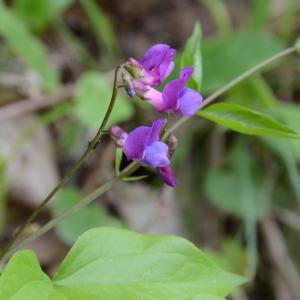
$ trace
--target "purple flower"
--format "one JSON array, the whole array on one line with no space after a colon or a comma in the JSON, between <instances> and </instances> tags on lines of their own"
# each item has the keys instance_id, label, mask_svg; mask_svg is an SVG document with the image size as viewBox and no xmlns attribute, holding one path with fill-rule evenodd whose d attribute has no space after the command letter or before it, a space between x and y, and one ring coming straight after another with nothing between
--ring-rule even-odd
<instances>
[{"instance_id":1,"label":"purple flower","mask_svg":"<svg viewBox=\"0 0 300 300\"><path fill-rule=\"evenodd\" d=\"M124 65L123 65L126 71L129 73L133 80L137 80L146 85L152 87L159 86L170 74L174 68L174 64L173 59L176 54L176 50L165 44L157 44L152 47L148 50L140 61L138 61L130 57ZM132 97L132 93L130 96Z\"/></svg>"},{"instance_id":2,"label":"purple flower","mask_svg":"<svg viewBox=\"0 0 300 300\"><path fill-rule=\"evenodd\" d=\"M173 187L176 187L176 180L172 172L170 165L170 150L167 144L160 141L160 133L165 124L165 121L160 119L153 122L151 127L143 126L138 127L129 133L127 133L117 126L112 127L111 132L112 136L117 140L117 145L122 148L128 160L135 160L143 165L157 168L159 173L167 184Z\"/></svg>"},{"instance_id":3,"label":"purple flower","mask_svg":"<svg viewBox=\"0 0 300 300\"><path fill-rule=\"evenodd\" d=\"M178 113L184 116L191 116L195 114L199 109L202 103L203 98L199 93L192 89L185 87L186 83L192 75L193 71L193 67L187 67L182 69L180 73L180 78L170 81L164 88L162 93L150 87L140 86L142 85L133 81L133 84L137 93L141 98L146 100L152 104L159 112L167 112Z\"/></svg>"}]
</instances>

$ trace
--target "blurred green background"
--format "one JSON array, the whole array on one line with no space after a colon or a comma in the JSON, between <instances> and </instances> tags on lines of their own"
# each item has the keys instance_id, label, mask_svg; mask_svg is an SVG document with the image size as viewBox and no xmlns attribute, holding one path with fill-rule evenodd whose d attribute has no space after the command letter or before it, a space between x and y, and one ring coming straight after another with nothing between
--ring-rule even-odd
<instances>
[{"instance_id":1,"label":"blurred green background","mask_svg":"<svg viewBox=\"0 0 300 300\"><path fill-rule=\"evenodd\" d=\"M0 223L1 245L5 244L17 227L34 209L79 157L94 134L105 112L110 97L114 67L129 57L140 58L147 48L156 43L167 43L178 49L178 61L195 64L198 71L197 76L204 77L201 86L191 82L206 97L251 67L294 43L300 32L300 2L296 0L227 0L143 0L118 1L114 0L12 0L0 2ZM250 281L233 295L231 299L250 300L264 299L289 300L300 299L300 254L298 249L300 241L300 172L300 141L246 136L221 128L197 116L178 131L179 145L174 157L175 172L178 179L178 187L174 190L162 184L153 170L140 169L136 175L150 175L141 181L132 183L121 182L94 203L85 208L30 245L39 254L42 265L49 274L53 274L57 265L78 236L87 229L98 226L120 226L147 233L169 233L184 236L206 251L226 269L246 276ZM241 83L222 96L220 100L240 104L272 116L296 130L300 131L300 59L296 54L275 63ZM83 167L28 230L27 234L69 207L114 174L115 147L107 137L101 144ZM146 105L138 100L131 100L123 93L119 97L109 125L118 124L129 130L140 124L149 124L157 115ZM188 56L181 58L188 38L194 41L196 57ZM179 64L174 76L178 75ZM128 163L123 160L122 168Z\"/></svg>"}]
</instances>

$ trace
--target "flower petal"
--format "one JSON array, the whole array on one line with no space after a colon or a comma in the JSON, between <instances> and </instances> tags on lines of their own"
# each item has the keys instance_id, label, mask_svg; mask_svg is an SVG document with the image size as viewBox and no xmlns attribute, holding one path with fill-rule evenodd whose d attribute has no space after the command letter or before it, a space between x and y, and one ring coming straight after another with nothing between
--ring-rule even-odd
<instances>
[{"instance_id":1,"label":"flower petal","mask_svg":"<svg viewBox=\"0 0 300 300\"><path fill-rule=\"evenodd\" d=\"M138 160L142 159L144 155L145 149L147 145L151 131L151 127L144 126L140 126L129 133L127 137L124 145L123 150L128 160Z\"/></svg>"},{"instance_id":2,"label":"flower petal","mask_svg":"<svg viewBox=\"0 0 300 300\"><path fill-rule=\"evenodd\" d=\"M155 167L164 167L170 164L170 161L168 157L168 147L165 143L158 141L153 143L146 147L144 157L142 161L141 162L147 165Z\"/></svg>"},{"instance_id":3,"label":"flower petal","mask_svg":"<svg viewBox=\"0 0 300 300\"><path fill-rule=\"evenodd\" d=\"M160 65L159 67L160 81L162 82L170 75L173 70L175 65L173 61L172 60L176 53L177 52L173 49L170 49L167 54L167 56Z\"/></svg>"},{"instance_id":4,"label":"flower petal","mask_svg":"<svg viewBox=\"0 0 300 300\"><path fill-rule=\"evenodd\" d=\"M187 68L183 68L180 72L180 78L184 80L185 83L187 83L187 82L190 78L192 75L194 71L194 68L192 67L185 67Z\"/></svg>"},{"instance_id":5,"label":"flower petal","mask_svg":"<svg viewBox=\"0 0 300 300\"><path fill-rule=\"evenodd\" d=\"M201 94L200 94L194 90L189 88L185 88L181 94L178 101L178 107L177 112L184 116L191 116L195 114L199 109L202 103L203 98L202 98Z\"/></svg>"},{"instance_id":6,"label":"flower petal","mask_svg":"<svg viewBox=\"0 0 300 300\"><path fill-rule=\"evenodd\" d=\"M185 83L183 79L176 79L171 81L165 86L165 87L162 93L164 105L164 107L163 111L166 112L175 112L178 107L178 101L180 93L183 91Z\"/></svg>"},{"instance_id":7,"label":"flower petal","mask_svg":"<svg viewBox=\"0 0 300 300\"><path fill-rule=\"evenodd\" d=\"M165 106L162 93L153 88L149 87L148 87L147 91L142 94L139 94L139 96L143 99L147 100L156 110L160 112L164 111Z\"/></svg>"},{"instance_id":8,"label":"flower petal","mask_svg":"<svg viewBox=\"0 0 300 300\"><path fill-rule=\"evenodd\" d=\"M158 171L161 176L166 184L170 185L172 187L176 187L176 179L173 173L171 166L169 165L170 166L160 167L159 166Z\"/></svg>"},{"instance_id":9,"label":"flower petal","mask_svg":"<svg viewBox=\"0 0 300 300\"><path fill-rule=\"evenodd\" d=\"M165 44L157 44L152 47L148 49L143 57L140 61L140 64L147 70L151 70L155 68L159 68L160 65L167 56L169 50L171 49L169 45Z\"/></svg>"},{"instance_id":10,"label":"flower petal","mask_svg":"<svg viewBox=\"0 0 300 300\"><path fill-rule=\"evenodd\" d=\"M152 123L151 130L148 141L148 145L149 145L160 140L160 133L165 124L165 120L161 119L157 119L159 120L156 120Z\"/></svg>"}]
</instances>

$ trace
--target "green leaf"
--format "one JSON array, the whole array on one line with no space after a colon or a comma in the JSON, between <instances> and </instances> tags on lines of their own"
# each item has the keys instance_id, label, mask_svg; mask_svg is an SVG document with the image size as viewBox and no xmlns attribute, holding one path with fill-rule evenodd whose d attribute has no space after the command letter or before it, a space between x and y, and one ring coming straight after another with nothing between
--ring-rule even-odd
<instances>
[{"instance_id":1,"label":"green leaf","mask_svg":"<svg viewBox=\"0 0 300 300\"><path fill-rule=\"evenodd\" d=\"M120 172L120 168L123 154L122 149L116 147L115 158L115 172L118 176Z\"/></svg>"},{"instance_id":2,"label":"green leaf","mask_svg":"<svg viewBox=\"0 0 300 300\"><path fill-rule=\"evenodd\" d=\"M117 53L118 51L117 40L111 25L109 21L104 14L101 9L99 5L93 0L81 0L80 2L87 14L93 26L98 39L98 44L101 49L104 45L108 54Z\"/></svg>"},{"instance_id":3,"label":"green leaf","mask_svg":"<svg viewBox=\"0 0 300 300\"><path fill-rule=\"evenodd\" d=\"M46 29L49 25L53 23L58 16L69 6L75 1L73 0L42 0L44 1L36 0L14 0L14 9L19 17L23 19L33 29L38 31L42 31Z\"/></svg>"},{"instance_id":4,"label":"green leaf","mask_svg":"<svg viewBox=\"0 0 300 300\"><path fill-rule=\"evenodd\" d=\"M202 296L213 296L224 297L232 288L241 283L241 279L219 269L209 260L192 244L178 237L167 236L143 235L125 230L106 228L89 230L79 239L65 259L54 277L54 284L68 297L72 299L76 296L82 299L140 299L142 294L143 299L153 299L162 300L176 298L185 300Z\"/></svg>"},{"instance_id":5,"label":"green leaf","mask_svg":"<svg viewBox=\"0 0 300 300\"><path fill-rule=\"evenodd\" d=\"M300 37L298 37L296 41L295 46L296 48L298 53L300 54Z\"/></svg>"},{"instance_id":6,"label":"green leaf","mask_svg":"<svg viewBox=\"0 0 300 300\"><path fill-rule=\"evenodd\" d=\"M209 93L213 92L225 84L255 65L261 62L282 50L284 45L277 39L259 31L240 31L224 37L215 37L204 41L202 50L203 62L203 93Z\"/></svg>"},{"instance_id":7,"label":"green leaf","mask_svg":"<svg viewBox=\"0 0 300 300\"><path fill-rule=\"evenodd\" d=\"M194 72L189 82L189 86L197 90L200 90L202 82L202 55L201 57L202 32L200 23L196 22L193 32L191 36L187 41L185 48L181 56L181 58L180 62L181 68L188 66L193 66L194 68Z\"/></svg>"},{"instance_id":8,"label":"green leaf","mask_svg":"<svg viewBox=\"0 0 300 300\"><path fill-rule=\"evenodd\" d=\"M6 169L7 165L6 160L2 157L0 155L0 234L1 234L4 228L5 222L5 216L6 212L5 207L6 198L8 190L8 188L6 178Z\"/></svg>"},{"instance_id":9,"label":"green leaf","mask_svg":"<svg viewBox=\"0 0 300 300\"><path fill-rule=\"evenodd\" d=\"M298 202L299 205L300 203L300 188L299 184L300 180L300 174L295 156L292 151L292 146L289 142L284 144L277 140L272 138L263 138L263 140L268 146L272 150L281 157L285 165L286 171L287 169L288 178L296 198ZM298 143L298 147L299 149L299 145Z\"/></svg>"},{"instance_id":10,"label":"green leaf","mask_svg":"<svg viewBox=\"0 0 300 300\"><path fill-rule=\"evenodd\" d=\"M111 98L112 89L112 85L107 82L103 75L91 71L82 75L76 88L75 94L75 111L79 119L86 125L92 128L98 128L100 123L104 117ZM129 119L133 113L133 108L128 99L119 95L109 121L109 124L115 124Z\"/></svg>"},{"instance_id":11,"label":"green leaf","mask_svg":"<svg viewBox=\"0 0 300 300\"><path fill-rule=\"evenodd\" d=\"M44 45L36 38L30 33L25 24L13 14L13 12L8 9L0 2L0 35L4 37L7 43L14 53L22 58L28 66L34 69L39 73L43 80L43 84L45 88L49 90L53 90L57 88L59 80L58 72L52 67L48 61L47 56L47 51Z\"/></svg>"},{"instance_id":12,"label":"green leaf","mask_svg":"<svg viewBox=\"0 0 300 300\"><path fill-rule=\"evenodd\" d=\"M221 0L198 0L199 3L206 6L210 12L211 15L216 25L219 34L228 34L231 30L232 28L231 19L227 6L228 5Z\"/></svg>"},{"instance_id":13,"label":"green leaf","mask_svg":"<svg viewBox=\"0 0 300 300\"><path fill-rule=\"evenodd\" d=\"M92 228L102 226L109 226L122 227L121 221L113 217L108 215L105 210L98 205L92 204L86 206L79 211L75 214L69 217L57 225L56 229L59 235L67 244L72 245L76 241L78 237L86 231ZM64 189L60 193L59 198L55 205L54 210L55 216L59 215L65 211L73 206L81 200L82 196L80 192L77 189L69 187Z\"/></svg>"},{"instance_id":14,"label":"green leaf","mask_svg":"<svg viewBox=\"0 0 300 300\"><path fill-rule=\"evenodd\" d=\"M234 104L228 103L219 103L210 106L207 108L198 112L198 116L199 115L222 126L226 127L238 132L251 135L268 136L282 138L299 139L300 135L292 129L282 124L268 116L245 107Z\"/></svg>"},{"instance_id":15,"label":"green leaf","mask_svg":"<svg viewBox=\"0 0 300 300\"><path fill-rule=\"evenodd\" d=\"M268 19L270 8L271 1L269 0L265 0L263 1L259 0L255 0L253 4L253 11L252 15L253 19L253 27L257 30L261 30L264 26L268 20Z\"/></svg>"},{"instance_id":16,"label":"green leaf","mask_svg":"<svg viewBox=\"0 0 300 300\"><path fill-rule=\"evenodd\" d=\"M300 105L290 103L282 102L278 102L276 112L279 115L283 122L284 122L289 126L300 132ZM288 145L292 154L296 159L299 163L300 161L300 141L296 140L290 140L289 142L288 140Z\"/></svg>"},{"instance_id":17,"label":"green leaf","mask_svg":"<svg viewBox=\"0 0 300 300\"><path fill-rule=\"evenodd\" d=\"M51 281L46 274L42 271L37 258L35 254L32 251L27 250L21 251L14 255L6 267L3 274L0 278L0 300L33 300L48 299L53 290Z\"/></svg>"},{"instance_id":18,"label":"green leaf","mask_svg":"<svg viewBox=\"0 0 300 300\"><path fill-rule=\"evenodd\" d=\"M82 235L72 248L55 275L52 284L49 278L41 271L36 256L30 251L21 251L13 256L0 279L0 300L36 300L40 299L59 300L74 300L78 299L89 300L121 300L126 299L137 300L142 298L146 300L160 300L173 299L188 300L192 299L207 300L222 300L231 290L244 281L241 277L230 274L220 269L197 248L189 242L181 238L170 236L144 235L125 230L109 228L95 228Z\"/></svg>"},{"instance_id":19,"label":"green leaf","mask_svg":"<svg viewBox=\"0 0 300 300\"><path fill-rule=\"evenodd\" d=\"M140 176L132 176L123 178L123 180L128 182L139 181L148 177L150 176L148 175L142 175Z\"/></svg>"}]
</instances>

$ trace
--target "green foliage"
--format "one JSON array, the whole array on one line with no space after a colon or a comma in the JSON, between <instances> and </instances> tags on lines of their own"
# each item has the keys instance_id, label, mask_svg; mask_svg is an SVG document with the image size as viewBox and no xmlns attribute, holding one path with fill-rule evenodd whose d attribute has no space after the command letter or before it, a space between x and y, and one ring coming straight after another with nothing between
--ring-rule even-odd
<instances>
[{"instance_id":1,"label":"green foliage","mask_svg":"<svg viewBox=\"0 0 300 300\"><path fill-rule=\"evenodd\" d=\"M201 49L202 31L200 23L197 22L194 27L193 33L186 43L185 48L181 56L180 62L181 68L188 66L193 66L195 69L193 74L189 82L190 87L196 90L200 90L202 82L202 62Z\"/></svg>"},{"instance_id":2,"label":"green foliage","mask_svg":"<svg viewBox=\"0 0 300 300\"><path fill-rule=\"evenodd\" d=\"M240 243L233 239L225 239L227 240L223 240L222 244L221 251L215 252L217 251L213 251L207 252L209 256L210 257L215 261L217 262L219 266L230 272L233 272L242 275L244 274L246 265L245 264L246 260L245 249Z\"/></svg>"},{"instance_id":3,"label":"green foliage","mask_svg":"<svg viewBox=\"0 0 300 300\"><path fill-rule=\"evenodd\" d=\"M116 175L119 175L120 174L120 170L121 164L123 153L121 148L117 148L116 146L115 161L115 171Z\"/></svg>"},{"instance_id":4,"label":"green foliage","mask_svg":"<svg viewBox=\"0 0 300 300\"><path fill-rule=\"evenodd\" d=\"M238 148L231 152L230 164L228 168L217 170L210 170L206 176L205 183L205 191L208 196L210 201L223 211L241 217L246 220L249 215L253 215L255 219L263 217L269 211L269 199L264 196L269 192L269 188L264 180L263 181L262 171L254 167L258 165L256 161L252 159L248 152L242 148Z\"/></svg>"},{"instance_id":5,"label":"green foliage","mask_svg":"<svg viewBox=\"0 0 300 300\"><path fill-rule=\"evenodd\" d=\"M103 75L91 71L82 75L77 85L75 95L75 111L79 119L87 126L94 128L98 128L100 123L104 116L109 105L109 102L111 98L111 87ZM129 119L133 113L133 108L128 99L119 95L109 121L109 124L115 124Z\"/></svg>"},{"instance_id":6,"label":"green foliage","mask_svg":"<svg viewBox=\"0 0 300 300\"><path fill-rule=\"evenodd\" d=\"M300 106L296 104L286 103L282 102L278 102L276 109L276 112L283 121L289 126L300 132ZM296 140L290 140L288 143L290 149L292 153L298 162L300 162L300 141Z\"/></svg>"},{"instance_id":7,"label":"green foliage","mask_svg":"<svg viewBox=\"0 0 300 300\"><path fill-rule=\"evenodd\" d=\"M79 211L75 214L67 218L59 224L56 228L57 232L62 239L67 243L71 245L76 241L78 237L86 231L92 228L102 226L110 226L121 227L122 223L117 219L110 216L98 205L91 204L86 206ZM59 215L65 211L73 206L81 200L82 196L80 192L77 189L69 187L61 191L59 198L54 208L55 215Z\"/></svg>"},{"instance_id":8,"label":"green foliage","mask_svg":"<svg viewBox=\"0 0 300 300\"><path fill-rule=\"evenodd\" d=\"M296 48L298 53L300 54L300 37L298 37L296 41L295 46Z\"/></svg>"},{"instance_id":9,"label":"green foliage","mask_svg":"<svg viewBox=\"0 0 300 300\"><path fill-rule=\"evenodd\" d=\"M251 135L269 136L273 137L284 138L299 139L300 135L292 129L282 124L268 116L242 106L230 103L219 103L210 106L207 108L198 112L198 116L199 115L222 126L226 127L238 132Z\"/></svg>"},{"instance_id":10,"label":"green foliage","mask_svg":"<svg viewBox=\"0 0 300 300\"><path fill-rule=\"evenodd\" d=\"M5 159L0 156L0 234L1 234L4 227L5 215L5 204L6 196L8 189L6 179L6 166L7 164Z\"/></svg>"},{"instance_id":11,"label":"green foliage","mask_svg":"<svg viewBox=\"0 0 300 300\"><path fill-rule=\"evenodd\" d=\"M221 0L198 0L200 3L205 5L209 9L212 16L220 34L228 34L231 30L232 26L230 16L225 2Z\"/></svg>"},{"instance_id":12,"label":"green foliage","mask_svg":"<svg viewBox=\"0 0 300 300\"><path fill-rule=\"evenodd\" d=\"M6 267L0 279L0 300L18 299L23 300L47 299L51 300L80 299L96 300L139 299L180 299L184 300L193 299L206 300L223 299L234 288L243 282L241 278L221 270L198 249L192 244L178 237L144 235L124 230L108 228L95 228L82 235L72 248L55 275L53 281L41 270L36 257L31 251L21 251L14 255Z\"/></svg>"},{"instance_id":13,"label":"green foliage","mask_svg":"<svg viewBox=\"0 0 300 300\"><path fill-rule=\"evenodd\" d=\"M253 15L252 13L253 21L253 27L258 30L263 28L266 23L268 19L270 6L271 2L270 0L263 0L265 1L258 0L254 0L253 5Z\"/></svg>"},{"instance_id":14,"label":"green foliage","mask_svg":"<svg viewBox=\"0 0 300 300\"><path fill-rule=\"evenodd\" d=\"M0 278L0 299L3 300L19 299L22 300L30 300L51 299L50 296L53 290L52 283L46 274L42 271L37 258L33 252L27 250L17 253L8 264L5 269L4 272Z\"/></svg>"},{"instance_id":15,"label":"green foliage","mask_svg":"<svg viewBox=\"0 0 300 300\"><path fill-rule=\"evenodd\" d=\"M202 52L203 60L203 70L204 74L203 79L203 88L205 93L209 93L213 92L225 84L250 68L282 50L282 44L275 38L261 32L253 32L243 30L221 38L219 37L206 40L203 44Z\"/></svg>"},{"instance_id":16,"label":"green foliage","mask_svg":"<svg viewBox=\"0 0 300 300\"><path fill-rule=\"evenodd\" d=\"M44 30L55 21L56 18L70 5L75 1L73 0L42 0L44 1L38 0L14 0L14 9L19 17L23 19L29 26L35 30L39 31L39 32Z\"/></svg>"},{"instance_id":17,"label":"green foliage","mask_svg":"<svg viewBox=\"0 0 300 300\"><path fill-rule=\"evenodd\" d=\"M23 22L14 15L12 11L7 8L0 1L0 33L5 39L8 45L14 52L14 53L22 58L28 66L36 70L42 78L44 87L49 90L53 90L57 88L58 84L58 79L59 77L57 71L51 66L47 60L47 51L43 44L36 38L32 35Z\"/></svg>"},{"instance_id":18,"label":"green foliage","mask_svg":"<svg viewBox=\"0 0 300 300\"><path fill-rule=\"evenodd\" d=\"M300 174L298 169L297 162L296 158L292 151L293 148L291 146L294 144L287 143L283 144L283 143L276 139L270 138L264 138L263 141L267 144L271 151L275 153L280 156L285 166L288 175L287 179L288 178L297 200L300 205L300 188L299 184L300 180ZM299 148L299 143L298 146Z\"/></svg>"},{"instance_id":19,"label":"green foliage","mask_svg":"<svg viewBox=\"0 0 300 300\"><path fill-rule=\"evenodd\" d=\"M98 39L98 42L100 49L104 46L107 54L118 53L117 41L113 30L108 20L97 3L93 0L81 0L80 2L87 14L93 26Z\"/></svg>"}]
</instances>

